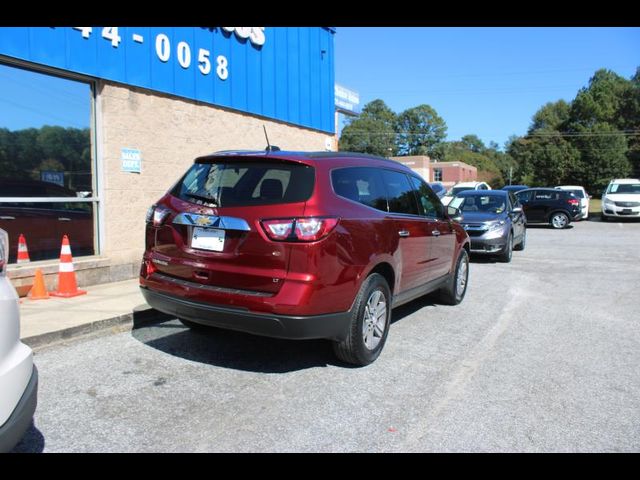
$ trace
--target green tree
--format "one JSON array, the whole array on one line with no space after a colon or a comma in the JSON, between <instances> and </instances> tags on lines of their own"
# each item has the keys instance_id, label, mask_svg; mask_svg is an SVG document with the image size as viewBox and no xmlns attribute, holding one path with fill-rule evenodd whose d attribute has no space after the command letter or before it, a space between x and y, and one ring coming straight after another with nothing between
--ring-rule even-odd
<instances>
[{"instance_id":1,"label":"green tree","mask_svg":"<svg viewBox=\"0 0 640 480\"><path fill-rule=\"evenodd\" d=\"M529 129L529 133L541 130L548 131L558 131L562 130L569 119L571 106L563 100L560 100L556 102L549 102L542 107L534 114L531 125Z\"/></svg>"},{"instance_id":2,"label":"green tree","mask_svg":"<svg viewBox=\"0 0 640 480\"><path fill-rule=\"evenodd\" d=\"M624 129L625 119L620 115L624 108L624 104L631 86L631 82L611 71L604 69L599 69L591 79L588 86L581 89L571 104L570 115L570 128L574 128L578 125L588 128L592 127L597 123L607 123L619 129Z\"/></svg>"},{"instance_id":3,"label":"green tree","mask_svg":"<svg viewBox=\"0 0 640 480\"><path fill-rule=\"evenodd\" d=\"M565 140L560 132L553 132L543 133L540 129L536 134L528 136L523 142L516 143L516 148L510 154L518 160L519 167L518 176L528 182L527 184L533 186L553 186L565 183L574 183L576 169L579 165L580 153L572 144Z\"/></svg>"},{"instance_id":4,"label":"green tree","mask_svg":"<svg viewBox=\"0 0 640 480\"><path fill-rule=\"evenodd\" d=\"M445 122L431 106L424 104L406 110L399 115L397 121L397 143L399 155L427 155L434 157L437 152L436 146L446 138L447 127Z\"/></svg>"},{"instance_id":5,"label":"green tree","mask_svg":"<svg viewBox=\"0 0 640 480\"><path fill-rule=\"evenodd\" d=\"M610 123L602 122L587 128L582 128L570 139L580 153L579 164L576 169L575 178L591 193L600 193L612 178L627 177L631 171L631 165L627 157L628 147L626 137L621 135Z\"/></svg>"},{"instance_id":6,"label":"green tree","mask_svg":"<svg viewBox=\"0 0 640 480\"><path fill-rule=\"evenodd\" d=\"M482 141L477 135L473 134L469 134L461 137L461 143L469 150L476 153L480 153L485 151L486 147Z\"/></svg>"},{"instance_id":7,"label":"green tree","mask_svg":"<svg viewBox=\"0 0 640 480\"><path fill-rule=\"evenodd\" d=\"M350 120L348 125L343 128L339 141L339 150L364 153L388 157L397 154L397 150L395 138L396 115L381 99L377 99L364 106L360 115Z\"/></svg>"}]
</instances>

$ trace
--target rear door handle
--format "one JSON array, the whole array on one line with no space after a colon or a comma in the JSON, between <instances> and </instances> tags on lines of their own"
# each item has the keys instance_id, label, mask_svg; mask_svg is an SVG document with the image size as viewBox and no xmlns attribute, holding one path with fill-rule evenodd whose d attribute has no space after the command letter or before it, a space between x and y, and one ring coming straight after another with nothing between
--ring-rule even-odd
<instances>
[{"instance_id":1,"label":"rear door handle","mask_svg":"<svg viewBox=\"0 0 640 480\"><path fill-rule=\"evenodd\" d=\"M15 217L11 216L0 216L0 220L15 220Z\"/></svg>"},{"instance_id":2,"label":"rear door handle","mask_svg":"<svg viewBox=\"0 0 640 480\"><path fill-rule=\"evenodd\" d=\"M432 235L437 237L441 235L441 232L438 230L434 230L430 233L432 233Z\"/></svg>"},{"instance_id":3,"label":"rear door handle","mask_svg":"<svg viewBox=\"0 0 640 480\"><path fill-rule=\"evenodd\" d=\"M400 237L408 237L410 236L410 232L406 230L402 230L398 232L398 233Z\"/></svg>"},{"instance_id":4,"label":"rear door handle","mask_svg":"<svg viewBox=\"0 0 640 480\"><path fill-rule=\"evenodd\" d=\"M71 219L67 217L58 217L58 220L61 221L71 221Z\"/></svg>"}]
</instances>

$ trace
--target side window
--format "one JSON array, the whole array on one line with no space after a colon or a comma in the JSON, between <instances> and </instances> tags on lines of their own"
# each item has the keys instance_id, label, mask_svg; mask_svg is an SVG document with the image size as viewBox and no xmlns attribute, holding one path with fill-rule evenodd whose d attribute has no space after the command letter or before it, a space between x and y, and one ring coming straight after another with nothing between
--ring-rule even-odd
<instances>
[{"instance_id":1,"label":"side window","mask_svg":"<svg viewBox=\"0 0 640 480\"><path fill-rule=\"evenodd\" d=\"M390 212L417 215L419 214L418 206L414 190L407 175L400 172L389 170L382 170L383 183L386 188Z\"/></svg>"},{"instance_id":2,"label":"side window","mask_svg":"<svg viewBox=\"0 0 640 480\"><path fill-rule=\"evenodd\" d=\"M362 167L336 169L331 172L331 177L333 188L336 194L344 198L361 203L370 207L387 212L387 198L382 178L380 173L377 169Z\"/></svg>"},{"instance_id":3,"label":"side window","mask_svg":"<svg viewBox=\"0 0 640 480\"><path fill-rule=\"evenodd\" d=\"M436 218L444 218L444 207L441 202L424 181L416 177L411 176L411 179L417 191L418 201L418 205L420 210L420 214L424 216Z\"/></svg>"},{"instance_id":4,"label":"side window","mask_svg":"<svg viewBox=\"0 0 640 480\"><path fill-rule=\"evenodd\" d=\"M555 200L558 196L558 193L545 190L539 190L535 192L534 196L534 200L541 201Z\"/></svg>"},{"instance_id":5,"label":"side window","mask_svg":"<svg viewBox=\"0 0 640 480\"><path fill-rule=\"evenodd\" d=\"M527 203L531 197L531 195L533 191L521 191L516 193L516 196L519 202L523 203Z\"/></svg>"}]
</instances>

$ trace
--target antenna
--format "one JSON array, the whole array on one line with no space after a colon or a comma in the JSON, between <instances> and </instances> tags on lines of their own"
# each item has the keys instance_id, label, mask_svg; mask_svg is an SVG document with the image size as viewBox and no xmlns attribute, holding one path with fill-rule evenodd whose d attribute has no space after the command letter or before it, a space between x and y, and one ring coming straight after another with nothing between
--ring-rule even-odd
<instances>
[{"instance_id":1,"label":"antenna","mask_svg":"<svg viewBox=\"0 0 640 480\"><path fill-rule=\"evenodd\" d=\"M266 129L266 127L263 123L263 127L266 140L267 144L267 148L265 150L268 152L276 151L280 151L280 148L274 145L275 146L271 146L269 141Z\"/></svg>"}]
</instances>

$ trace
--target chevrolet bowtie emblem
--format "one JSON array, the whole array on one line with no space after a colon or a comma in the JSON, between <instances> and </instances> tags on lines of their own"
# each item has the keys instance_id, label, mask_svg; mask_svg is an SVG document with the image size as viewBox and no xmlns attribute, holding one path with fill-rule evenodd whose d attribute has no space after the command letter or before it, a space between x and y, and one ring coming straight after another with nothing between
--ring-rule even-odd
<instances>
[{"instance_id":1,"label":"chevrolet bowtie emblem","mask_svg":"<svg viewBox=\"0 0 640 480\"><path fill-rule=\"evenodd\" d=\"M211 218L203 216L198 216L195 223L199 226L203 227L207 227L213 225L214 221Z\"/></svg>"}]
</instances>

